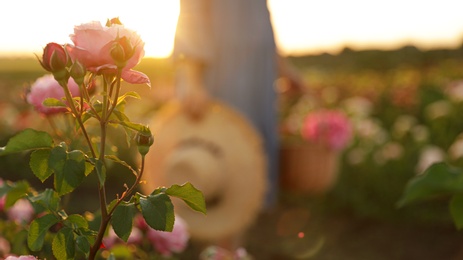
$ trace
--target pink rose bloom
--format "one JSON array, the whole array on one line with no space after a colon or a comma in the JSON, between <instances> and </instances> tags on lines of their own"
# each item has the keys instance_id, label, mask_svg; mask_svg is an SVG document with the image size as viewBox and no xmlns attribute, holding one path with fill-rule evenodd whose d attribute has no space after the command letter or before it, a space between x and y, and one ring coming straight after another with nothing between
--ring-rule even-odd
<instances>
[{"instance_id":1,"label":"pink rose bloom","mask_svg":"<svg viewBox=\"0 0 463 260\"><path fill-rule=\"evenodd\" d=\"M4 256L10 253L11 247L9 241L2 237L0 237L0 256Z\"/></svg>"},{"instance_id":2,"label":"pink rose bloom","mask_svg":"<svg viewBox=\"0 0 463 260\"><path fill-rule=\"evenodd\" d=\"M345 114L339 111L329 110L323 110L314 112L308 114L303 123L301 133L303 138L309 141L320 142L335 150L341 150L346 146L352 135L352 126Z\"/></svg>"},{"instance_id":3,"label":"pink rose bloom","mask_svg":"<svg viewBox=\"0 0 463 260\"><path fill-rule=\"evenodd\" d=\"M3 211L5 206L6 198L5 194L4 196L0 197L0 211Z\"/></svg>"},{"instance_id":4,"label":"pink rose bloom","mask_svg":"<svg viewBox=\"0 0 463 260\"><path fill-rule=\"evenodd\" d=\"M28 93L26 98L28 103L34 106L37 111L45 115L49 115L66 112L68 108L60 107L49 107L43 105L43 101L48 98L54 98L60 100L65 97L64 90L54 78L53 74L48 74L37 79L32 85L29 93ZM78 86L72 78L69 78L68 87L70 91L73 96L80 96L80 92Z\"/></svg>"},{"instance_id":5,"label":"pink rose bloom","mask_svg":"<svg viewBox=\"0 0 463 260\"><path fill-rule=\"evenodd\" d=\"M36 260L38 259L34 256L30 255L23 255L21 256L9 256L4 260Z\"/></svg>"},{"instance_id":6,"label":"pink rose bloom","mask_svg":"<svg viewBox=\"0 0 463 260\"><path fill-rule=\"evenodd\" d=\"M95 21L83 24L74 27L74 34L69 35L75 46L68 46L69 54L73 60L77 60L85 66L89 71L98 72L105 70L115 71L117 69L116 62L110 54L116 40L121 38L126 37L130 43L133 49L133 54L128 60L122 72L122 78L129 83L149 83L148 77L142 73L130 70L140 62L144 55L144 43L136 32L126 28L122 24L113 23L109 26L102 26L100 22Z\"/></svg>"},{"instance_id":7,"label":"pink rose bloom","mask_svg":"<svg viewBox=\"0 0 463 260\"><path fill-rule=\"evenodd\" d=\"M145 230L149 228L150 230L150 228L146 222L142 214L137 214L134 219L134 223L135 227L139 228L141 230Z\"/></svg>"},{"instance_id":8,"label":"pink rose bloom","mask_svg":"<svg viewBox=\"0 0 463 260\"><path fill-rule=\"evenodd\" d=\"M4 209L5 204L6 200L6 196L5 195L1 197L0 198L0 211L3 211ZM0 187L2 187L4 183L3 179L0 178Z\"/></svg>"},{"instance_id":9,"label":"pink rose bloom","mask_svg":"<svg viewBox=\"0 0 463 260\"><path fill-rule=\"evenodd\" d=\"M33 213L34 215L34 210L32 206L28 200L26 199L19 199L12 207L8 209L7 214L8 218L11 220L22 223L22 222L29 223L32 219Z\"/></svg>"},{"instance_id":10,"label":"pink rose bloom","mask_svg":"<svg viewBox=\"0 0 463 260\"><path fill-rule=\"evenodd\" d=\"M147 234L148 239L151 241L155 249L162 255L168 257L172 255L172 253L179 253L183 251L187 247L189 239L189 234L187 228L187 224L178 216L176 216L173 231L169 232L158 231L153 229L148 229Z\"/></svg>"}]
</instances>

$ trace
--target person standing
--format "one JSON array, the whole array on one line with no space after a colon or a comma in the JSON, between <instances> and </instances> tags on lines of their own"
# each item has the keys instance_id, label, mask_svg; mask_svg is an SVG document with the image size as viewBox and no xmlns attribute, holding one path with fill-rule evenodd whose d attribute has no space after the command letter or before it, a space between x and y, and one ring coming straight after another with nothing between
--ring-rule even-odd
<instances>
[{"instance_id":1,"label":"person standing","mask_svg":"<svg viewBox=\"0 0 463 260\"><path fill-rule=\"evenodd\" d=\"M260 134L264 142L264 147L266 152L269 184L264 207L271 208L276 204L278 189L278 156L279 147L277 105L277 95L274 85L277 75L277 54L274 35L266 0L181 0L179 18L175 38L173 57L177 68L176 85L177 94L185 111L194 119L200 120L202 114L206 109L211 98L220 100L243 114L253 125Z\"/></svg>"}]
</instances>

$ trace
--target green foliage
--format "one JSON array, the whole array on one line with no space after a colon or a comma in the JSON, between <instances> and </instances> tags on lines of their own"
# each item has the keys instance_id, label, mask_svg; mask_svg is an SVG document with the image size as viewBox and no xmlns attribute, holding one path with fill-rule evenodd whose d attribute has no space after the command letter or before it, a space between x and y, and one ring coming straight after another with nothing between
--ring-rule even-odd
<instances>
[{"instance_id":1,"label":"green foliage","mask_svg":"<svg viewBox=\"0 0 463 260\"><path fill-rule=\"evenodd\" d=\"M59 218L53 214L48 214L43 216L32 221L29 228L28 235L27 243L29 248L33 251L37 251L41 250L44 242L45 236L51 227L59 222Z\"/></svg>"},{"instance_id":2,"label":"green foliage","mask_svg":"<svg viewBox=\"0 0 463 260\"><path fill-rule=\"evenodd\" d=\"M166 194L175 197L182 199L189 207L196 211L206 214L206 207L204 195L190 183L188 182L182 185L173 185L169 188L165 190Z\"/></svg>"},{"instance_id":3,"label":"green foliage","mask_svg":"<svg viewBox=\"0 0 463 260\"><path fill-rule=\"evenodd\" d=\"M139 200L140 206L141 211L144 218L148 225L154 229L162 231L172 231L175 219L173 208L173 205L170 198L164 193L161 193L153 195L145 196L140 196Z\"/></svg>"},{"instance_id":4,"label":"green foliage","mask_svg":"<svg viewBox=\"0 0 463 260\"><path fill-rule=\"evenodd\" d=\"M133 223L133 219L135 215L136 211L136 207L134 203L123 202L117 206L114 211L112 219L112 225L114 230L118 237L120 237L123 241L127 242L132 230Z\"/></svg>"},{"instance_id":5,"label":"green foliage","mask_svg":"<svg viewBox=\"0 0 463 260\"><path fill-rule=\"evenodd\" d=\"M51 136L47 133L42 131L38 131L33 129L26 129L13 137L9 139L8 144L4 147L0 148L0 155L4 155L8 154L21 152L38 149L47 148L51 148L53 144L53 140Z\"/></svg>"},{"instance_id":6,"label":"green foliage","mask_svg":"<svg viewBox=\"0 0 463 260\"><path fill-rule=\"evenodd\" d=\"M443 196L451 198L449 202L449 207L451 215L456 226L459 229L463 228L463 169L451 166L445 163L436 163L427 168L426 171L421 175L417 176L411 180L407 185L403 195L398 204L400 207L421 201L429 200L434 198Z\"/></svg>"},{"instance_id":7,"label":"green foliage","mask_svg":"<svg viewBox=\"0 0 463 260\"><path fill-rule=\"evenodd\" d=\"M399 206L403 206L415 202L435 198L436 196L449 195L456 193L463 193L463 170L449 165L445 163L435 163L422 174L417 176L410 181L405 189L404 194L399 202Z\"/></svg>"}]
</instances>

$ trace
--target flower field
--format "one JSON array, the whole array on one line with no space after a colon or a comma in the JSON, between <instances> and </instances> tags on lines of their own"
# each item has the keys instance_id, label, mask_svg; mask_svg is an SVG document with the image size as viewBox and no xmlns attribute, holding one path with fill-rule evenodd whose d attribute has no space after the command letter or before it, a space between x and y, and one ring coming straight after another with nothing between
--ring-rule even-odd
<instances>
[{"instance_id":1,"label":"flower field","mask_svg":"<svg viewBox=\"0 0 463 260\"><path fill-rule=\"evenodd\" d=\"M409 46L393 51L353 51L347 48L337 56L326 54L312 56L287 58L299 72L304 82L302 93L280 93L280 114L281 143L282 147L308 142L303 133L305 118L309 113L331 109L344 112L351 125L351 137L343 139L337 182L326 194L314 196L283 190L280 196L280 205L273 211L264 213L246 237L247 250L258 259L429 259L439 256L454 257L461 253L459 243L463 238L453 225L448 209L447 197L441 197L404 207L396 206L408 182L435 162L444 161L457 166L463 166L463 49L424 51ZM27 90L35 80L45 74L37 60L33 59L0 59L0 88L4 94L0 96L0 146L4 146L10 136L27 127L46 128L48 124L26 102ZM128 108L127 114L136 109L137 121L148 122L150 117L155 115L156 109L173 95L173 70L171 60L145 59L134 68L146 74L151 80L152 90L137 86L127 86L128 90L133 87L144 98L134 107ZM26 179L35 185L47 187L50 183L42 183L33 176L27 164L28 155L0 157L0 175L2 179L15 180ZM97 207L96 194L84 182L76 191L80 200L85 199L85 205L76 202L76 198L67 198L74 211ZM115 175L108 176L109 194L120 193L126 179ZM189 259L198 253L192 245L180 258ZM128 161L133 160L122 144L117 152ZM421 251L431 250L427 255ZM448 242L437 242L439 238Z\"/></svg>"}]
</instances>

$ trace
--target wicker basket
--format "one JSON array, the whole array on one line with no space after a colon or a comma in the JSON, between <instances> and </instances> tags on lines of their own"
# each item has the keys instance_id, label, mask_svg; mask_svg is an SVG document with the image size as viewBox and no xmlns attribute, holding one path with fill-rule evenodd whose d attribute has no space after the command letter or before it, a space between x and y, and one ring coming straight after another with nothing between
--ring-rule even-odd
<instances>
[{"instance_id":1,"label":"wicker basket","mask_svg":"<svg viewBox=\"0 0 463 260\"><path fill-rule=\"evenodd\" d=\"M339 162L339 152L331 149L324 145L316 143L306 143L299 145L282 147L280 153L281 162L280 183L283 190L300 193L315 195L322 195L331 189L337 181Z\"/></svg>"}]
</instances>

